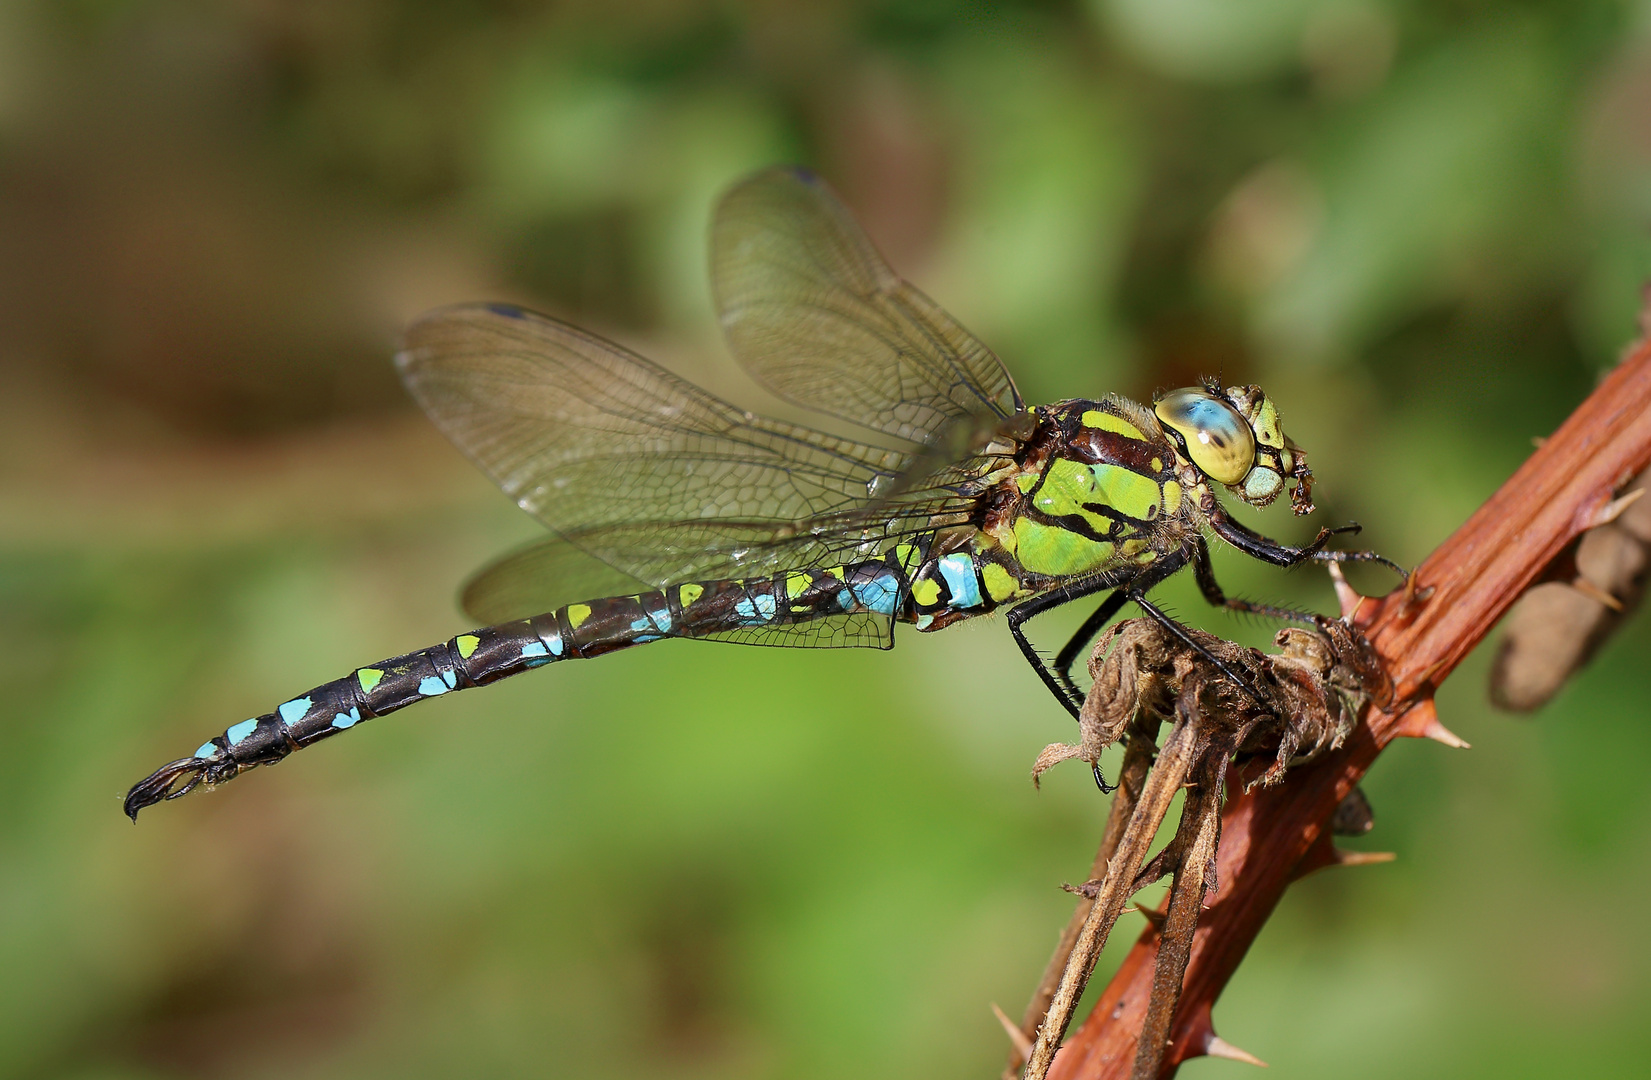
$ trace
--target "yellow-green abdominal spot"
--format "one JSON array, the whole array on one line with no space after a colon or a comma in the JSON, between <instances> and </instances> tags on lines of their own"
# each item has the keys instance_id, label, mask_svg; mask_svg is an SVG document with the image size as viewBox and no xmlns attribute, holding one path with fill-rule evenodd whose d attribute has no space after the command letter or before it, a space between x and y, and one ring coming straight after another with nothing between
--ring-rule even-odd
<instances>
[{"instance_id":1,"label":"yellow-green abdominal spot","mask_svg":"<svg viewBox=\"0 0 1651 1080\"><path fill-rule=\"evenodd\" d=\"M383 672L373 668L362 668L357 670L356 675L363 692L370 693L379 683L383 677Z\"/></svg>"},{"instance_id":2,"label":"yellow-green abdominal spot","mask_svg":"<svg viewBox=\"0 0 1651 1080\"><path fill-rule=\"evenodd\" d=\"M571 628L576 630L592 613L592 608L585 604L576 604L567 607L567 618Z\"/></svg>"},{"instance_id":3,"label":"yellow-green abdominal spot","mask_svg":"<svg viewBox=\"0 0 1651 1080\"><path fill-rule=\"evenodd\" d=\"M455 640L462 658L469 659L479 645L479 638L474 635L461 635Z\"/></svg>"},{"instance_id":4,"label":"yellow-green abdominal spot","mask_svg":"<svg viewBox=\"0 0 1651 1080\"><path fill-rule=\"evenodd\" d=\"M1132 424L1110 413L1096 410L1084 412L1082 419L1084 426L1089 428L1114 432L1136 440L1145 441L1145 435Z\"/></svg>"},{"instance_id":5,"label":"yellow-green abdominal spot","mask_svg":"<svg viewBox=\"0 0 1651 1080\"><path fill-rule=\"evenodd\" d=\"M785 582L786 593L788 598L793 600L803 593L813 582L811 575L804 573L795 573L787 576Z\"/></svg>"},{"instance_id":6,"label":"yellow-green abdominal spot","mask_svg":"<svg viewBox=\"0 0 1651 1080\"><path fill-rule=\"evenodd\" d=\"M700 598L704 591L703 587L697 584L685 584L678 587L680 607L687 608Z\"/></svg>"},{"instance_id":7,"label":"yellow-green abdominal spot","mask_svg":"<svg viewBox=\"0 0 1651 1080\"><path fill-rule=\"evenodd\" d=\"M911 586L911 594L916 603L922 607L933 607L939 603L940 595L940 586L936 580L929 578L922 578L913 582Z\"/></svg>"},{"instance_id":8,"label":"yellow-green abdominal spot","mask_svg":"<svg viewBox=\"0 0 1651 1080\"><path fill-rule=\"evenodd\" d=\"M1007 570L995 563L987 563L982 567L981 575L988 594L994 602L1000 603L1014 595L1019 587L1019 583Z\"/></svg>"},{"instance_id":9,"label":"yellow-green abdominal spot","mask_svg":"<svg viewBox=\"0 0 1651 1080\"><path fill-rule=\"evenodd\" d=\"M1106 541L1096 541L1068 529L1042 524L1021 516L1014 524L1014 533L1017 543L1017 556L1022 566L1034 573L1055 576L1064 576L1086 572L1097 568L1114 558L1114 545Z\"/></svg>"}]
</instances>

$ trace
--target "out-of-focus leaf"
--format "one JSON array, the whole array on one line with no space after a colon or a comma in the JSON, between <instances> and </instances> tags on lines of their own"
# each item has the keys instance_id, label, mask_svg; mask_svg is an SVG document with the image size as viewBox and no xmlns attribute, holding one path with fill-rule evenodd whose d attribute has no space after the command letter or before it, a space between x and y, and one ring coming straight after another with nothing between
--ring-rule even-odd
<instances>
[{"instance_id":1,"label":"out-of-focus leaf","mask_svg":"<svg viewBox=\"0 0 1651 1080\"><path fill-rule=\"evenodd\" d=\"M984 47L971 43L948 58L947 101L967 137L941 256L937 292L1005 358L1038 358L1035 366L1017 362L1023 394L1065 395L1106 389L1123 359L1124 339L1108 301L1128 242L1129 215L1139 195L1142 155L1111 89L1088 72L1078 50L1036 50L1029 40Z\"/></svg>"},{"instance_id":2,"label":"out-of-focus leaf","mask_svg":"<svg viewBox=\"0 0 1651 1080\"><path fill-rule=\"evenodd\" d=\"M1544 38L1533 29L1515 26L1453 42L1402 68L1349 125L1325 130L1312 157L1325 207L1321 232L1298 264L1259 304L1255 316L1261 338L1270 349L1301 360L1343 360L1428 306L1466 298L1523 275L1552 272L1541 260L1567 254L1554 238L1569 209L1557 182L1567 79Z\"/></svg>"},{"instance_id":3,"label":"out-of-focus leaf","mask_svg":"<svg viewBox=\"0 0 1651 1080\"><path fill-rule=\"evenodd\" d=\"M1315 11L1326 6L1325 0L1245 0L1239 4L1220 0L1091 0L1091 4L1109 30L1134 54L1165 73L1190 80L1220 83L1272 75L1297 61L1304 30Z\"/></svg>"}]
</instances>

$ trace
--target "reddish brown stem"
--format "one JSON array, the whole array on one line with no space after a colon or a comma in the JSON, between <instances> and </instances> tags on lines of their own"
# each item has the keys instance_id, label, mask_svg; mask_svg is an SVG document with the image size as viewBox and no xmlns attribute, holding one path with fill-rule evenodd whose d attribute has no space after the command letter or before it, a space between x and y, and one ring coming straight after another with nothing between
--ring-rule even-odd
<instances>
[{"instance_id":1,"label":"reddish brown stem","mask_svg":"<svg viewBox=\"0 0 1651 1080\"><path fill-rule=\"evenodd\" d=\"M1409 587L1378 601L1365 601L1354 615L1392 675L1396 694L1385 710L1373 707L1342 749L1290 773L1285 783L1235 798L1225 810L1218 861L1219 888L1198 928L1161 1077L1173 1075L1179 1062L1219 1046L1209 1022L1210 1009L1283 894L1299 863L1318 840L1335 808L1393 738L1424 734L1437 723L1433 692L1530 584L1587 528L1619 488L1651 464L1651 345L1642 343L1498 491L1415 571ZM1098 1080L1129 1077L1153 976L1157 936L1149 931L1135 944L1083 1026L1067 1041L1049 1073L1050 1080Z\"/></svg>"}]
</instances>

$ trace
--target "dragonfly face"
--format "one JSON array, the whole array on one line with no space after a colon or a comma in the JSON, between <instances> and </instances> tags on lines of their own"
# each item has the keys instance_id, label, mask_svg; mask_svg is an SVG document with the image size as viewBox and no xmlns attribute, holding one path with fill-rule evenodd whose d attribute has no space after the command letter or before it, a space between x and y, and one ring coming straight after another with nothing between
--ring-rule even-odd
<instances>
[{"instance_id":1,"label":"dragonfly face","mask_svg":"<svg viewBox=\"0 0 1651 1080\"><path fill-rule=\"evenodd\" d=\"M1209 528L1251 555L1279 564L1375 555L1321 552L1328 529L1306 548L1283 547L1225 518L1211 484L1265 506L1293 481L1296 512L1310 510L1305 458L1283 435L1275 406L1257 388L1210 385L1166 394L1151 410L1116 396L1027 408L998 357L890 268L829 189L804 170L774 169L742 181L721 199L712 228L712 287L729 350L762 385L783 399L852 424L866 441L756 415L711 395L613 343L562 322L508 304L464 305L431 313L409 328L395 360L408 390L441 429L552 535L485 568L464 590L464 609L485 626L423 650L361 668L234 726L132 788L127 813L258 766L403 706L557 662L675 637L794 647L890 647L899 622L927 631L1010 605L1009 626L1028 661L1075 716L1080 698L1064 671L1126 599L1181 632L1145 598L1147 589L1191 564L1208 599L1231 607L1210 576L1202 532ZM1050 666L1028 642L1021 625L1041 611L1103 590L1112 593Z\"/></svg>"},{"instance_id":2,"label":"dragonfly face","mask_svg":"<svg viewBox=\"0 0 1651 1080\"><path fill-rule=\"evenodd\" d=\"M1224 388L1211 381L1202 387L1184 388L1159 396L1153 411L1171 436L1182 459L1244 501L1259 508L1271 504L1284 489L1287 479L1295 482L1291 505L1297 516L1312 512L1310 493L1312 477L1303 452L1284 436L1277 408L1255 385Z\"/></svg>"}]
</instances>

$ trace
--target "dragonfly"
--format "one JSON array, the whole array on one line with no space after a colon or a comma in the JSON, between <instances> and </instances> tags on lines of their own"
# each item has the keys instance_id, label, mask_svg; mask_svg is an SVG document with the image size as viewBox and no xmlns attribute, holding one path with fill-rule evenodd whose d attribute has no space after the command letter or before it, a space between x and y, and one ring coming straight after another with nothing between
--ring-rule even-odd
<instances>
[{"instance_id":1,"label":"dragonfly","mask_svg":"<svg viewBox=\"0 0 1651 1080\"><path fill-rule=\"evenodd\" d=\"M1306 454L1284 435L1277 407L1258 387L1206 383L1161 394L1149 408L1115 395L1028 407L999 358L928 298L894 273L828 185L807 170L783 166L744 179L721 198L711 228L712 287L727 345L748 372L778 398L848 424L858 438L750 413L614 343L556 319L503 303L459 305L430 313L408 328L395 359L405 386L437 426L551 535L484 568L463 589L462 608L482 626L425 649L367 665L234 725L135 785L124 800L126 814L216 784L409 705L558 663L674 638L807 648L892 647L897 623L927 632L1006 608L1009 632L1054 697L1076 718L1084 700L1070 673L1078 654L1129 601L1261 701L1255 687L1148 599L1151 588L1189 565L1211 604L1276 616L1296 613L1226 597L1211 571L1206 532L1281 568L1315 561L1388 561L1371 552L1327 550L1328 539L1359 527L1323 528L1307 546L1288 546L1253 532L1228 515L1216 492L1265 507L1287 490L1296 515L1313 511ZM1104 592L1107 597L1052 659L1035 649L1024 628L1039 613Z\"/></svg>"}]
</instances>

